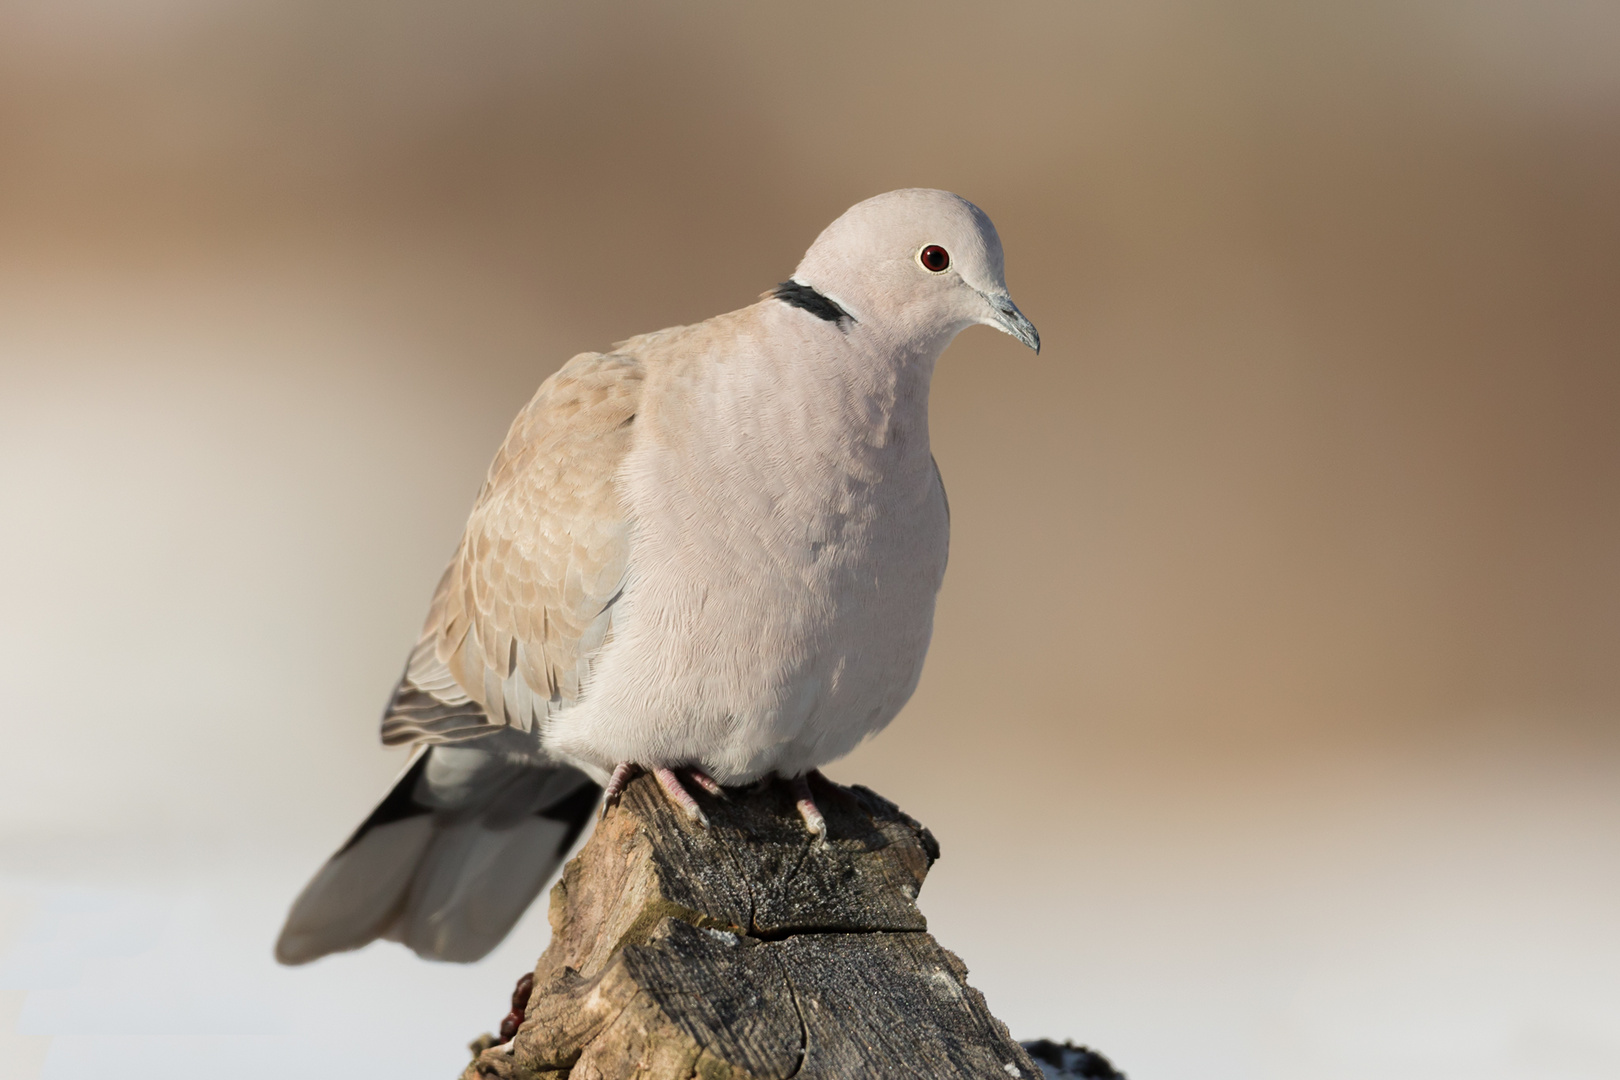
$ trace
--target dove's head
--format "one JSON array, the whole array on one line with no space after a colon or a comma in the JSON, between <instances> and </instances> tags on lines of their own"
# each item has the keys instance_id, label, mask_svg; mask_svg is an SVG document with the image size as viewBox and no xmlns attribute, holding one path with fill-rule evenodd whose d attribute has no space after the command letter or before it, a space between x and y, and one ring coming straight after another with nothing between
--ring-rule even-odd
<instances>
[{"instance_id":1,"label":"dove's head","mask_svg":"<svg viewBox=\"0 0 1620 1080\"><path fill-rule=\"evenodd\" d=\"M1040 344L1036 329L1012 301L1005 283L1002 246L992 222L977 206L950 192L926 189L902 189L871 198L850 208L821 233L794 272L794 281L809 286L840 305L858 324L887 337L895 337L936 353L961 330L978 322L1004 331L1038 352Z\"/></svg>"}]
</instances>

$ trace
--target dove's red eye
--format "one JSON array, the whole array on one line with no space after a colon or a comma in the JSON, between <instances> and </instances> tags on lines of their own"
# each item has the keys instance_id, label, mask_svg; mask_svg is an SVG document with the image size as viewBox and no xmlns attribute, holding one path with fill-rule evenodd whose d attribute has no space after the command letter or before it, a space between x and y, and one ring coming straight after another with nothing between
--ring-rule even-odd
<instances>
[{"instance_id":1,"label":"dove's red eye","mask_svg":"<svg viewBox=\"0 0 1620 1080\"><path fill-rule=\"evenodd\" d=\"M919 260L926 269L935 273L944 272L950 265L950 256L944 248L937 245L930 245L922 249L919 255Z\"/></svg>"}]
</instances>

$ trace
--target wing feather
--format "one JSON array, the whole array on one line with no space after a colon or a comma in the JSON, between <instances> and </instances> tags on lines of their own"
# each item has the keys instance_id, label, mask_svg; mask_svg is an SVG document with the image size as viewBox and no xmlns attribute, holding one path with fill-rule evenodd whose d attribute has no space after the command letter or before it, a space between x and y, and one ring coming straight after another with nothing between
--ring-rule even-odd
<instances>
[{"instance_id":1,"label":"wing feather","mask_svg":"<svg viewBox=\"0 0 1620 1080\"><path fill-rule=\"evenodd\" d=\"M549 715L578 699L588 682L591 661L611 635L614 603L623 588L628 559L628 528L615 486L615 473L629 448L644 379L641 361L625 353L577 355L546 381L515 421L492 464L455 555L437 587L423 631L382 722L384 743L452 742L484 735L500 724L535 732Z\"/></svg>"}]
</instances>

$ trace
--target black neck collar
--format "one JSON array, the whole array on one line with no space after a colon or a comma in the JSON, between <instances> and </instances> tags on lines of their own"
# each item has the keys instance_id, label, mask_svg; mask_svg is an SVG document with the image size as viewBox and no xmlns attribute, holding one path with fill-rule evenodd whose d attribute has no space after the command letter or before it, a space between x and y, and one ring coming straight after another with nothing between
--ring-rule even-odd
<instances>
[{"instance_id":1,"label":"black neck collar","mask_svg":"<svg viewBox=\"0 0 1620 1080\"><path fill-rule=\"evenodd\" d=\"M808 285L791 280L779 284L769 295L793 307L801 308L820 319L841 325L845 319L852 323L857 321L836 302Z\"/></svg>"}]
</instances>

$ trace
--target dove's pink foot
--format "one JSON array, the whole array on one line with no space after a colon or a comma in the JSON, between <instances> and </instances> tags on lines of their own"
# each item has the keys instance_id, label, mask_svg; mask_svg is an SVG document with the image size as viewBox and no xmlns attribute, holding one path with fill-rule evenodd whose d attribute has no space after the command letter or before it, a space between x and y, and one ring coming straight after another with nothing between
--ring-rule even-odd
<instances>
[{"instance_id":1,"label":"dove's pink foot","mask_svg":"<svg viewBox=\"0 0 1620 1080\"><path fill-rule=\"evenodd\" d=\"M650 770L672 803L690 819L707 827L707 819L674 770L667 768L655 768ZM642 770L642 766L622 761L615 768L604 790L601 813L605 815L608 809L616 804L626 785ZM686 769L693 780L708 793L717 796L724 795L721 786L705 773L695 768Z\"/></svg>"},{"instance_id":2,"label":"dove's pink foot","mask_svg":"<svg viewBox=\"0 0 1620 1080\"><path fill-rule=\"evenodd\" d=\"M693 767L686 770L691 779L712 796L724 798L724 791L720 784L702 770Z\"/></svg>"},{"instance_id":3,"label":"dove's pink foot","mask_svg":"<svg viewBox=\"0 0 1620 1080\"><path fill-rule=\"evenodd\" d=\"M615 768L604 790L600 813L604 817L607 810L616 804L625 786L634 775L638 767L628 762L620 762Z\"/></svg>"},{"instance_id":4,"label":"dove's pink foot","mask_svg":"<svg viewBox=\"0 0 1620 1080\"><path fill-rule=\"evenodd\" d=\"M671 768L658 768L651 771L670 799L692 821L707 826L707 819L694 799L682 784L680 779Z\"/></svg>"},{"instance_id":5,"label":"dove's pink foot","mask_svg":"<svg viewBox=\"0 0 1620 1080\"><path fill-rule=\"evenodd\" d=\"M808 831L824 841L827 836L827 824L814 799L809 782L811 777L826 781L817 770L812 770L808 773L792 778L788 781L796 801L796 807Z\"/></svg>"}]
</instances>

